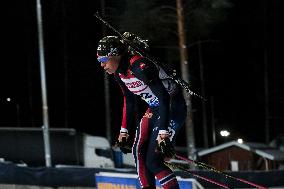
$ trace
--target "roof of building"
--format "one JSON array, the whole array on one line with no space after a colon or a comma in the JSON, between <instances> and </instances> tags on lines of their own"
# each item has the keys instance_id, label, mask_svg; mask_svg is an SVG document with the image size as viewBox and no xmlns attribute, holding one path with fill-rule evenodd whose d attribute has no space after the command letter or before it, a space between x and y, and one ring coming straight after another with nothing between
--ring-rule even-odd
<instances>
[{"instance_id":1,"label":"roof of building","mask_svg":"<svg viewBox=\"0 0 284 189\"><path fill-rule=\"evenodd\" d=\"M235 141L231 141L231 142L226 143L210 148L199 151L197 155L202 156L222 150L229 147L236 146L245 150L253 152L265 158L272 160L280 161L284 161L284 152L277 149L271 147L265 144L261 143L239 143Z\"/></svg>"}]
</instances>

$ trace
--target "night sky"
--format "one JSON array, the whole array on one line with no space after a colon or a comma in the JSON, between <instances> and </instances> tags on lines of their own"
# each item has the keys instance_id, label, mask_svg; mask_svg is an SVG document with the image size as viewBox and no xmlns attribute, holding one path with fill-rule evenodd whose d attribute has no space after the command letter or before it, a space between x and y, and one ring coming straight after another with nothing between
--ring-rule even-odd
<instances>
[{"instance_id":1,"label":"night sky","mask_svg":"<svg viewBox=\"0 0 284 189\"><path fill-rule=\"evenodd\" d=\"M215 111L211 112L212 104L211 100L206 103L207 113L209 144L212 145L211 133L212 113L214 113L216 132L225 127L232 132L232 138L241 137L246 141L265 142L264 66L265 52L267 52L269 97L270 131L270 140L284 132L284 113L283 109L284 101L283 48L281 42L283 38L283 32L281 28L283 13L280 0L267 1L263 0L239 1L233 0L225 21L214 27L210 33L210 38L219 41L215 43L209 43L202 46L202 55L204 67L205 92L208 99L213 99ZM50 127L74 128L79 132L105 136L104 95L103 72L96 60L96 48L97 42L102 36L102 24L93 16L100 8L99 1L81 1L77 0L67 1L54 0L42 2L44 31L46 73ZM39 67L36 14L36 1L23 1L17 0L4 5L6 19L2 23L2 29L5 34L1 36L2 56L0 75L0 127L40 127L42 123L41 92ZM122 100L120 90L111 76L110 78L113 136L119 131ZM190 48L189 56L192 90L200 93L199 61L197 48ZM203 146L201 100L192 97L196 144L199 148ZM161 58L161 53L157 52L157 58ZM106 1L107 6L111 1ZM6 100L11 97L11 101Z\"/></svg>"}]
</instances>

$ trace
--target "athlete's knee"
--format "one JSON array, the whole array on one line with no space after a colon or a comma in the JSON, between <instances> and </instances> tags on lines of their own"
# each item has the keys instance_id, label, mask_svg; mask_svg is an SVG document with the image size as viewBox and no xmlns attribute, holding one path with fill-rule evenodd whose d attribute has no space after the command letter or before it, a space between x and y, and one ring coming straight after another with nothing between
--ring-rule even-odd
<instances>
[{"instance_id":1,"label":"athlete's knee","mask_svg":"<svg viewBox=\"0 0 284 189\"><path fill-rule=\"evenodd\" d=\"M164 163L164 161L162 157L154 157L153 159L153 156L156 156L152 154L150 158L146 158L146 166L149 170L151 172L154 174L156 174L166 169L167 169L167 168Z\"/></svg>"},{"instance_id":2,"label":"athlete's knee","mask_svg":"<svg viewBox=\"0 0 284 189\"><path fill-rule=\"evenodd\" d=\"M156 177L159 181L163 189L179 189L179 185L175 175L172 171L168 170L164 170L160 172L155 175Z\"/></svg>"}]
</instances>

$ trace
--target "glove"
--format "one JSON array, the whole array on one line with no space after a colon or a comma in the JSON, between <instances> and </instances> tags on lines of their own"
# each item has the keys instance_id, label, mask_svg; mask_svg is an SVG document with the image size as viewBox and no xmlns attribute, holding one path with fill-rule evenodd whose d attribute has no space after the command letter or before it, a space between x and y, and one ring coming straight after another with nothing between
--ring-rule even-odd
<instances>
[{"instance_id":1,"label":"glove","mask_svg":"<svg viewBox=\"0 0 284 189\"><path fill-rule=\"evenodd\" d=\"M158 149L162 154L163 157L167 159L169 159L174 158L176 154L175 151L175 150L169 138L165 138L161 140L158 144Z\"/></svg>"},{"instance_id":2,"label":"glove","mask_svg":"<svg viewBox=\"0 0 284 189\"><path fill-rule=\"evenodd\" d=\"M129 138L125 136L121 138L121 141L118 140L116 143L116 146L120 148L121 152L125 154L130 153L132 152L132 148L130 143L128 139Z\"/></svg>"}]
</instances>

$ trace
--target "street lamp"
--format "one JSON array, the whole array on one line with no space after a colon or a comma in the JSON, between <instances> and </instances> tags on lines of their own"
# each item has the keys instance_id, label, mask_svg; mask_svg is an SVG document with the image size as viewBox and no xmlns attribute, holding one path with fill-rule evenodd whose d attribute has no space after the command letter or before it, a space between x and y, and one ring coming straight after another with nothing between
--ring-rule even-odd
<instances>
[{"instance_id":1,"label":"street lamp","mask_svg":"<svg viewBox=\"0 0 284 189\"><path fill-rule=\"evenodd\" d=\"M7 97L6 100L8 103L12 103L15 104L16 110L16 114L17 118L16 116L17 122L17 127L20 127L20 107L18 103L15 101L11 99L13 98Z\"/></svg>"},{"instance_id":2,"label":"street lamp","mask_svg":"<svg viewBox=\"0 0 284 189\"><path fill-rule=\"evenodd\" d=\"M242 144L244 142L243 139L239 138L237 140L238 143Z\"/></svg>"},{"instance_id":3,"label":"street lamp","mask_svg":"<svg viewBox=\"0 0 284 189\"><path fill-rule=\"evenodd\" d=\"M220 133L221 136L224 137L228 137L230 134L230 132L226 130L221 130Z\"/></svg>"}]
</instances>

